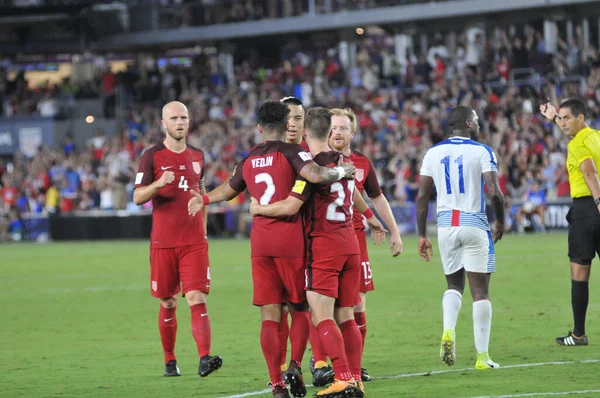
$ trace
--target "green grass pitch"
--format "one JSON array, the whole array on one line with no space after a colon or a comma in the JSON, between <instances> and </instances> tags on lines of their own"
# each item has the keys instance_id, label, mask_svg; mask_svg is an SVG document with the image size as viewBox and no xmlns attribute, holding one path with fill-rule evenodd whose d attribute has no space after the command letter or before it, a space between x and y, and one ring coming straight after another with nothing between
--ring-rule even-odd
<instances>
[{"instance_id":1,"label":"green grass pitch","mask_svg":"<svg viewBox=\"0 0 600 398\"><path fill-rule=\"evenodd\" d=\"M0 253L0 397L224 397L264 390L268 375L259 344L260 311L251 305L252 290L249 260L249 242L244 240L211 240L210 245L212 283L208 306L212 323L213 353L223 356L224 368L204 380L197 376L197 354L191 334L187 304L181 300L178 313L179 326L176 352L183 378L164 378L161 347L157 327L158 302L149 295L148 242L141 241L1 245ZM492 358L502 365L528 365L483 372L472 371L475 361L472 331L470 294L465 294L457 331L457 364L449 369L438 358L441 331L441 296L446 286L436 249L433 263L425 263L416 254L416 237L405 237L405 253L394 260L385 247L370 247L376 290L367 296L368 335L363 364L376 379L366 385L368 397L425 397L458 396L465 397L600 390L600 282L592 276L587 327L591 345L587 347L557 347L553 339L571 328L570 286L565 233L534 236L506 236L497 247L497 272L492 279L493 324L490 351ZM383 378L389 376L454 369L458 371L410 377ZM548 362L576 361L570 364L548 364ZM577 396L600 396L596 391ZM310 383L311 377L307 369L306 382ZM308 352L303 367L308 368ZM318 391L310 387L309 394Z\"/></svg>"}]
</instances>

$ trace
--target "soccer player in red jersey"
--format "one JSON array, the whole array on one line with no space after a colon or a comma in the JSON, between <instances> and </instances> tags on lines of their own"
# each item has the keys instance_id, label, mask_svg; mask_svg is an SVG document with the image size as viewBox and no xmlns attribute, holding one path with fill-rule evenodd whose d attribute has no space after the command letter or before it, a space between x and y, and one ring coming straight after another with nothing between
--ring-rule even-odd
<instances>
[{"instance_id":1,"label":"soccer player in red jersey","mask_svg":"<svg viewBox=\"0 0 600 398\"><path fill-rule=\"evenodd\" d=\"M189 127L189 115L186 106L179 102L170 102L162 109L162 125L166 132L165 140L149 149L143 154L135 181L134 201L138 206L152 199L153 206L150 254L151 276L151 295L160 299L159 328L165 359L165 376L180 376L174 351L177 328L176 308L181 287L191 310L192 333L196 343L200 359L198 374L204 378L222 366L222 357L210 355L211 331L206 302L210 289L210 276L208 250L206 234L206 212L191 217L186 209L191 189L205 193L204 180L205 158L202 151L187 144L186 137Z\"/></svg>"},{"instance_id":2,"label":"soccer player in red jersey","mask_svg":"<svg viewBox=\"0 0 600 398\"><path fill-rule=\"evenodd\" d=\"M361 380L361 364L362 346L360 332L353 316L353 307L359 304L360 251L352 222L353 197L362 202L358 208L370 212L368 217L375 233L380 233L384 236L385 231L355 189L353 180L342 180L334 183L310 187L313 196L307 203L306 215L307 257L306 283L307 297L312 314L312 319L317 329L327 355L331 358L335 374L335 381L327 388L317 393L318 397L350 396L363 397L364 391ZM326 108L312 108L307 112L305 123L306 139L317 164L329 167L333 167L341 161L342 155L329 149L327 142L331 128L331 113ZM302 206L304 202L291 195L286 199L269 205L259 204L253 196L251 207L251 213L256 216L281 217L296 214Z\"/></svg>"},{"instance_id":3,"label":"soccer player in red jersey","mask_svg":"<svg viewBox=\"0 0 600 398\"><path fill-rule=\"evenodd\" d=\"M292 312L292 326L291 330L292 352L288 375L291 393L297 398L307 395L300 367L308 338L310 323L304 288L305 257L304 246L297 244L304 240L302 217L296 215L281 219L259 217L254 219L251 236L251 249L254 292L253 304L260 307L262 316L261 345L269 371L274 397L289 397L281 372L281 343L279 338L282 304L287 302ZM317 183L331 183L353 175L354 167L350 164L340 165L334 169L318 166L312 159L311 155L303 150L299 145L281 142L285 135L289 112L288 106L280 102L268 101L262 104L257 114L258 128L263 136L264 142L252 148L247 157L239 163L229 181L204 196L194 192L188 204L190 214L195 214L207 204L232 199L247 188L251 196L256 197L264 204L285 199L291 190L293 196L303 203L306 180ZM296 183L297 174L307 179Z\"/></svg>"},{"instance_id":4,"label":"soccer player in red jersey","mask_svg":"<svg viewBox=\"0 0 600 398\"><path fill-rule=\"evenodd\" d=\"M373 203L377 212L382 218L385 224L390 231L390 251L395 258L402 252L403 244L398 227L394 218L391 208L380 187L373 163L363 154L349 148L356 130L357 122L356 114L348 109L332 109L332 134L329 141L330 146L341 153L352 161L357 169L355 176L355 186L362 195L365 191ZM374 289L371 267L369 259L365 229L362 214L354 212L354 226L360 247L362 271L360 277L360 289L361 303L354 308L354 316L361 332L363 349L367 331L366 312L366 293ZM366 370L362 368L361 375L362 381L370 381L371 378Z\"/></svg>"}]
</instances>

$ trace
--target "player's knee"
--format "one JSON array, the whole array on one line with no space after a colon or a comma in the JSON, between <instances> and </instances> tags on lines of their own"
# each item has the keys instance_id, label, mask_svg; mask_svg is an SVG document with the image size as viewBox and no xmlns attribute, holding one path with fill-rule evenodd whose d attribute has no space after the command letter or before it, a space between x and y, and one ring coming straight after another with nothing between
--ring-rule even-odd
<instances>
[{"instance_id":1,"label":"player's knee","mask_svg":"<svg viewBox=\"0 0 600 398\"><path fill-rule=\"evenodd\" d=\"M590 278L590 269L591 261L580 260L578 263L571 262L571 279L574 281L587 282Z\"/></svg>"},{"instance_id":2,"label":"player's knee","mask_svg":"<svg viewBox=\"0 0 600 398\"><path fill-rule=\"evenodd\" d=\"M161 304L164 308L169 309L173 309L177 307L177 299L176 297L173 297L169 298L161 299Z\"/></svg>"},{"instance_id":3,"label":"player's knee","mask_svg":"<svg viewBox=\"0 0 600 398\"><path fill-rule=\"evenodd\" d=\"M271 321L280 322L282 314L282 306L279 304L270 304L268 305L264 305L260 307L261 313L261 317L262 321Z\"/></svg>"},{"instance_id":4,"label":"player's knee","mask_svg":"<svg viewBox=\"0 0 600 398\"><path fill-rule=\"evenodd\" d=\"M335 319L338 325L340 325L349 320L354 319L354 307L342 307L340 308L336 308L335 311Z\"/></svg>"},{"instance_id":5,"label":"player's knee","mask_svg":"<svg viewBox=\"0 0 600 398\"><path fill-rule=\"evenodd\" d=\"M361 295L361 301L358 305L354 307L354 312L365 312L366 310L366 302L365 297Z\"/></svg>"},{"instance_id":6,"label":"player's knee","mask_svg":"<svg viewBox=\"0 0 600 398\"><path fill-rule=\"evenodd\" d=\"M190 306L198 304L206 304L207 294L198 290L187 292L186 291L185 296L187 301Z\"/></svg>"}]
</instances>

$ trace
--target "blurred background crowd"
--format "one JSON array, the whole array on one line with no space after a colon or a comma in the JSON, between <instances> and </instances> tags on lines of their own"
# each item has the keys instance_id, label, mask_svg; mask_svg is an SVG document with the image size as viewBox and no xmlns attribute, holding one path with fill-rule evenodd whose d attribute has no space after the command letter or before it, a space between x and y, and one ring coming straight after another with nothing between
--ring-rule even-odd
<instances>
[{"instance_id":1,"label":"blurred background crowd","mask_svg":"<svg viewBox=\"0 0 600 398\"><path fill-rule=\"evenodd\" d=\"M66 77L61 83L32 86L22 72L11 78L0 70L0 95L3 118L14 118L33 115L67 118L78 98L99 98L103 99L105 116L121 115L125 123L117 133L98 130L85 144L76 144L68 134L56 148L41 147L33 158L18 153L11 159L0 160L0 207L9 229L19 228L19 213L65 213L95 209L139 211L132 201L133 181L143 150L162 140L160 109L165 102L178 99L189 106L191 121L189 143L203 149L207 155L206 182L209 190L225 181L233 168L261 138L256 128L255 111L262 101L292 95L302 99L306 107L315 106L351 108L358 115L359 125L352 146L369 156L375 165L379 181L388 199L398 204L415 203L418 189L420 163L425 150L447 136L447 114L452 107L461 104L473 107L479 115L482 129L480 140L493 147L499 160L501 186L510 204L543 194L543 201L569 197L569 185L565 166L566 140L558 128L541 116L539 106L549 100L555 104L569 97L583 97L589 109L588 121L591 127L600 128L600 55L596 47L584 44L581 26L576 26L572 40L558 38L558 51L547 52L542 32L526 25L520 32L500 28L493 37L484 38L483 32L472 28L459 33L454 50L448 48L441 34L434 36L427 49L416 54L411 51L399 58L394 55L394 40L372 28L359 37L355 64L346 69L338 47L285 54L277 61L252 57L237 60L229 77L220 67L216 54L199 67L149 64L143 75L134 61L122 72L100 71L92 78L77 86ZM116 87L122 87L120 110L115 107ZM342 2L317 2L320 7L338 8ZM371 7L374 1L351 1L355 7ZM237 209L246 199L242 197L227 205ZM511 229L520 230L518 223L509 223ZM283 1L283 10L295 1ZM520 220L520 214L513 213L513 221ZM185 1L170 4L185 7Z\"/></svg>"}]
</instances>

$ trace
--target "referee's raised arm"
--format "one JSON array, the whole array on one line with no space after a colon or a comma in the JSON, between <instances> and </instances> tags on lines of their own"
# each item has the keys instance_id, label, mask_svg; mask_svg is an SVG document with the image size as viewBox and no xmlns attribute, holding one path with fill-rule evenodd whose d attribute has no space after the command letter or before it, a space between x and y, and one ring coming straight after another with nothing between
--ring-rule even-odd
<instances>
[{"instance_id":1,"label":"referee's raised arm","mask_svg":"<svg viewBox=\"0 0 600 398\"><path fill-rule=\"evenodd\" d=\"M547 118L558 124L564 134L570 138L566 163L569 177L570 191L573 202L567 215L568 227L568 254L570 261L572 286L571 297L574 322L574 328L566 336L556 338L557 344L567 346L588 345L588 339L585 333L585 321L589 297L589 283L591 263L596 254L600 254L600 182L597 171L600 167L600 132L589 127L586 123L587 111L584 102L578 99L569 99L561 104L558 112L549 102L540 106L541 113Z\"/></svg>"}]
</instances>

